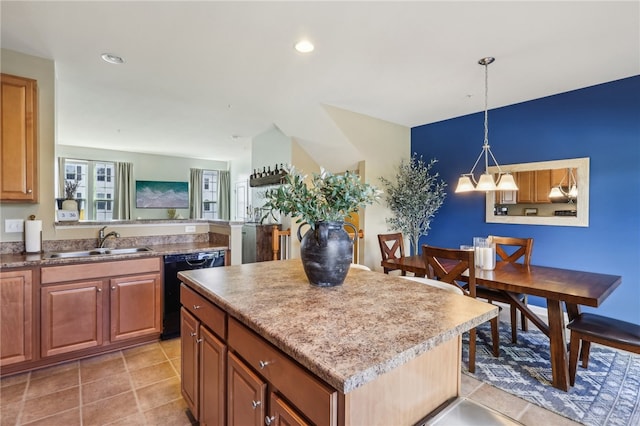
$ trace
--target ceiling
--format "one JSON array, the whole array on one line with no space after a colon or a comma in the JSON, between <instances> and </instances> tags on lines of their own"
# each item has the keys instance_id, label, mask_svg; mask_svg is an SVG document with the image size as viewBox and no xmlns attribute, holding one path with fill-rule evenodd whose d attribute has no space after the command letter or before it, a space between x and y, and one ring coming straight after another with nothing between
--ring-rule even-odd
<instances>
[{"instance_id":1,"label":"ceiling","mask_svg":"<svg viewBox=\"0 0 640 426\"><path fill-rule=\"evenodd\" d=\"M336 162L328 148L339 147L344 153L346 167L362 159L325 111L327 105L410 127L477 112L484 109L484 68L476 63L481 57L494 56L497 61L489 67L489 108L499 107L640 74L640 13L638 1L496 2L471 1L355 2L322 1L318 2L190 2L109 2L87 1L59 2L1 1L1 47L56 61L56 139L58 144L229 161L250 154L251 138L274 127L300 142L319 163ZM294 51L293 44L306 37L316 45L315 51L306 55ZM101 61L100 54L107 52L123 57L125 64L114 65Z\"/></svg>"}]
</instances>

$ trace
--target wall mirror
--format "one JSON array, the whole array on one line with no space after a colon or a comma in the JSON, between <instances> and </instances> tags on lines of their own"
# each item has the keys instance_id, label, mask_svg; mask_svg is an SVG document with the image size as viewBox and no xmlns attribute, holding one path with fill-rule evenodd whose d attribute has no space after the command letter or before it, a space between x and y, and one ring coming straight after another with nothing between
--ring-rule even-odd
<instances>
[{"instance_id":1,"label":"wall mirror","mask_svg":"<svg viewBox=\"0 0 640 426\"><path fill-rule=\"evenodd\" d=\"M486 223L501 223L543 225L589 227L589 157L580 158L528 163L500 165L501 171L512 173L519 187L519 191L504 191L486 192ZM489 168L490 173L498 173L498 168L494 166Z\"/></svg>"}]
</instances>

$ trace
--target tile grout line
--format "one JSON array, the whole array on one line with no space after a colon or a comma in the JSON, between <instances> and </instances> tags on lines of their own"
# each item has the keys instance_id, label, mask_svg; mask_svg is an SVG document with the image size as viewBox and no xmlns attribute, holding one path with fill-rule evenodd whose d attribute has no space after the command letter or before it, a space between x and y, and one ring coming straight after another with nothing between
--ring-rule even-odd
<instances>
[{"instance_id":1,"label":"tile grout line","mask_svg":"<svg viewBox=\"0 0 640 426\"><path fill-rule=\"evenodd\" d=\"M139 416L140 414L144 420L144 424L147 425L147 421L143 411L142 411L136 389L131 375L131 371L124 355L123 351L121 349L120 353L124 363L125 368L134 397Z\"/></svg>"}]
</instances>

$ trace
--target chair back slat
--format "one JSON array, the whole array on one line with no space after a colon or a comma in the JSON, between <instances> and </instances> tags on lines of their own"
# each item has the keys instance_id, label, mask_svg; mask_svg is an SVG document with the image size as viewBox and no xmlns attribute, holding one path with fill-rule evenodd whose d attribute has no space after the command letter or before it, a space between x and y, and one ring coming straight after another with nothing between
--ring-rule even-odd
<instances>
[{"instance_id":1,"label":"chair back slat","mask_svg":"<svg viewBox=\"0 0 640 426\"><path fill-rule=\"evenodd\" d=\"M424 245L422 247L422 256L426 266L428 278L435 279L462 288L458 283L464 282L467 286L463 290L467 296L476 298L476 280L475 275L474 250L463 250L443 248ZM449 262L442 263L441 260L457 261L453 265Z\"/></svg>"},{"instance_id":2,"label":"chair back slat","mask_svg":"<svg viewBox=\"0 0 640 426\"><path fill-rule=\"evenodd\" d=\"M404 257L404 245L402 233L393 233L391 234L378 234L378 239L381 252L382 260L395 259Z\"/></svg>"},{"instance_id":3,"label":"chair back slat","mask_svg":"<svg viewBox=\"0 0 640 426\"><path fill-rule=\"evenodd\" d=\"M489 239L496 244L496 252L501 262L514 263L518 263L522 258L522 263L525 265L530 265L533 246L533 238L501 237L503 236L489 236ZM508 252L514 248L516 249L510 253ZM506 249L508 246L509 250Z\"/></svg>"}]
</instances>

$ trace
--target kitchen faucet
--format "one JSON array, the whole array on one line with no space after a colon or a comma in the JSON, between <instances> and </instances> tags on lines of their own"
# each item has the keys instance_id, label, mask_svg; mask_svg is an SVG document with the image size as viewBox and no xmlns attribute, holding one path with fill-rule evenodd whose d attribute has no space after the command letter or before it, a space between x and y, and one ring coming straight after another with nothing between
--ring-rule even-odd
<instances>
[{"instance_id":1,"label":"kitchen faucet","mask_svg":"<svg viewBox=\"0 0 640 426\"><path fill-rule=\"evenodd\" d=\"M105 235L105 230L107 227L106 225L99 230L98 237L98 246L99 248L103 248L106 240L110 237L119 238L120 236L118 232L112 231Z\"/></svg>"}]
</instances>

